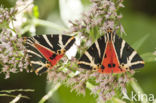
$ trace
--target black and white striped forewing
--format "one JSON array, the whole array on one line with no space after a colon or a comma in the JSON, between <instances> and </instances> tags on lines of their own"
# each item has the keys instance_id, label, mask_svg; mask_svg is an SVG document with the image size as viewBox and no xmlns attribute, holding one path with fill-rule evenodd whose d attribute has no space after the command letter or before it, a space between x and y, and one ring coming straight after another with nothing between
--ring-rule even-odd
<instances>
[{"instance_id":1,"label":"black and white striped forewing","mask_svg":"<svg viewBox=\"0 0 156 103\"><path fill-rule=\"evenodd\" d=\"M104 53L107 40L106 39L106 35L101 37L96 41L94 41L96 42L92 44L90 48L86 51L85 52L79 60L79 63L78 63L80 67L80 68L87 69L94 69L94 67L96 67L99 63L99 65L101 64Z\"/></svg>"},{"instance_id":2,"label":"black and white striped forewing","mask_svg":"<svg viewBox=\"0 0 156 103\"><path fill-rule=\"evenodd\" d=\"M47 66L48 61L47 60L40 51L36 48L34 44L36 43L37 44L43 46L43 47L48 49L57 54L57 51L63 49L66 51L72 46L75 41L75 38L71 36L64 35L60 35L54 34L52 35L48 34L46 35L39 35L31 37L28 37L26 43L26 48L28 53L30 57L30 62L35 71L37 71L39 73L46 71L48 69Z\"/></svg>"},{"instance_id":3,"label":"black and white striped forewing","mask_svg":"<svg viewBox=\"0 0 156 103\"><path fill-rule=\"evenodd\" d=\"M48 34L46 35L42 35L34 36L34 39L38 41L37 42L41 45L45 46L45 47L50 49L51 50L55 52L57 52L57 50L63 49L67 50L72 46L75 41L75 38L71 36L65 35L59 35L55 34L51 35L52 34Z\"/></svg>"},{"instance_id":4,"label":"black and white striped forewing","mask_svg":"<svg viewBox=\"0 0 156 103\"><path fill-rule=\"evenodd\" d=\"M117 54L118 59L121 65L122 64L123 64L127 67L131 69L139 68L144 67L144 62L143 60L135 50L131 47L130 46L128 43L117 35L115 35L114 44L115 49Z\"/></svg>"},{"instance_id":5,"label":"black and white striped forewing","mask_svg":"<svg viewBox=\"0 0 156 103\"><path fill-rule=\"evenodd\" d=\"M27 53L28 53L31 65L33 67L34 71L39 71L35 73L39 74L46 71L48 69L45 64L46 64L46 60L47 61L44 57L36 48L33 44L34 44L34 42L33 37L29 37L28 39L27 37L26 45Z\"/></svg>"}]
</instances>

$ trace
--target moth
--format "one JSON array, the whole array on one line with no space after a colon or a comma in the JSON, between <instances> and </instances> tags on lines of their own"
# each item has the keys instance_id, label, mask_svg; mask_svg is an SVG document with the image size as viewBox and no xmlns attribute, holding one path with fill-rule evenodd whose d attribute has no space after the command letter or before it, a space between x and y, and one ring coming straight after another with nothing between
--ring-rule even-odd
<instances>
[{"instance_id":1,"label":"moth","mask_svg":"<svg viewBox=\"0 0 156 103\"><path fill-rule=\"evenodd\" d=\"M85 52L79 60L78 64L80 68L86 69L89 70L93 70L97 71L101 73L107 73L105 74L112 73L122 73L130 70L133 69L144 67L144 62L142 58L139 55L126 41L121 38L110 28L109 29L108 27L107 32L104 36L102 36L91 45L87 51L85 51Z\"/></svg>"},{"instance_id":2,"label":"moth","mask_svg":"<svg viewBox=\"0 0 156 103\"><path fill-rule=\"evenodd\" d=\"M74 36L61 35L53 34L52 35L48 34L46 35L39 35L31 37L28 37L26 40L26 47L28 55L29 55L30 63L36 74L41 74L45 72L49 69L56 65L59 60L64 56L66 51L74 44L75 40Z\"/></svg>"}]
</instances>

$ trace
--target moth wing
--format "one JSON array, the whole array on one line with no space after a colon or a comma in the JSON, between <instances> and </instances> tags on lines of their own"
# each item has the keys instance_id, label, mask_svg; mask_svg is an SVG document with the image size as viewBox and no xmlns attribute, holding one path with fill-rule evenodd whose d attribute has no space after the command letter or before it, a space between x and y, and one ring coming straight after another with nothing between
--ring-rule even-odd
<instances>
[{"instance_id":1,"label":"moth wing","mask_svg":"<svg viewBox=\"0 0 156 103\"><path fill-rule=\"evenodd\" d=\"M47 34L45 35L40 35L34 36L34 39L41 45L46 46L44 47L48 48L53 51L56 52L59 50L61 50L63 47L66 51L67 50L72 46L75 41L75 38L73 36L63 35L51 34Z\"/></svg>"},{"instance_id":2,"label":"moth wing","mask_svg":"<svg viewBox=\"0 0 156 103\"><path fill-rule=\"evenodd\" d=\"M46 71L48 68L44 65L46 64L46 60L43 55L39 52L33 44L34 44L34 42L31 37L29 38L27 38L26 44L27 54L28 52L30 62L32 67L33 67L33 69L37 74L41 74L41 73Z\"/></svg>"},{"instance_id":3,"label":"moth wing","mask_svg":"<svg viewBox=\"0 0 156 103\"><path fill-rule=\"evenodd\" d=\"M144 62L143 60L135 50L124 40L117 35L115 35L114 41L114 45L118 59L121 65L122 64L123 64L127 67L131 69L141 68L144 67Z\"/></svg>"},{"instance_id":4,"label":"moth wing","mask_svg":"<svg viewBox=\"0 0 156 103\"><path fill-rule=\"evenodd\" d=\"M27 38L26 44L26 48L28 52L28 53L30 56L30 62L35 71L39 74L43 72L47 71L48 68L46 66L47 61L48 61L47 57L51 57L52 56L53 59L54 57L55 56L50 55L54 53L56 58L57 51L62 49L62 47L66 51L72 46L75 41L75 38L71 36L63 35L58 35L54 34L52 35L49 34L45 35L39 35ZM36 48L37 47L33 44L38 44L39 46L44 48L46 50L48 49L50 53L46 53L46 58L45 56L40 50ZM55 62L54 59L53 61Z\"/></svg>"},{"instance_id":5,"label":"moth wing","mask_svg":"<svg viewBox=\"0 0 156 103\"><path fill-rule=\"evenodd\" d=\"M101 36L98 40L94 41L96 42L92 44L89 48L82 56L79 60L79 64L78 62L79 67L84 69L88 69L90 70L95 68L98 64L100 65L102 61L106 45L107 39L106 41L106 36Z\"/></svg>"}]
</instances>

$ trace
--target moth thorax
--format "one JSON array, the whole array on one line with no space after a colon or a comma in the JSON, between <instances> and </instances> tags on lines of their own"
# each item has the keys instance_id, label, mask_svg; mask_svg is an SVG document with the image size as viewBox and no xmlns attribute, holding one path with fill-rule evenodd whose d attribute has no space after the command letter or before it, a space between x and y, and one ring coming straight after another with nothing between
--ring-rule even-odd
<instances>
[{"instance_id":1,"label":"moth thorax","mask_svg":"<svg viewBox=\"0 0 156 103\"><path fill-rule=\"evenodd\" d=\"M59 50L58 49L57 54L61 55L65 53L67 51L64 49L60 49L62 50Z\"/></svg>"},{"instance_id":2,"label":"moth thorax","mask_svg":"<svg viewBox=\"0 0 156 103\"><path fill-rule=\"evenodd\" d=\"M107 34L106 32L107 39L108 41L112 41L115 35L114 36L115 32L114 33L112 28L107 28L107 32L106 30Z\"/></svg>"},{"instance_id":3,"label":"moth thorax","mask_svg":"<svg viewBox=\"0 0 156 103\"><path fill-rule=\"evenodd\" d=\"M107 32L106 36L107 34L107 39L108 41L112 41L114 37L115 36L113 32Z\"/></svg>"}]
</instances>

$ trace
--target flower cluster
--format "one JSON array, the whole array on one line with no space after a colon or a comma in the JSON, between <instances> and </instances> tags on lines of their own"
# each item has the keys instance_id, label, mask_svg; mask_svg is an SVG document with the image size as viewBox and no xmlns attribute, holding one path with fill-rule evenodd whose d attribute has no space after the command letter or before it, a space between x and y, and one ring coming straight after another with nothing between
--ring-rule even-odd
<instances>
[{"instance_id":1,"label":"flower cluster","mask_svg":"<svg viewBox=\"0 0 156 103\"><path fill-rule=\"evenodd\" d=\"M88 80L91 73L92 72L88 71L87 72L82 69L79 70L80 74L73 77L69 79L68 78L67 85L72 87L71 90L72 91L76 90L75 91L79 94L81 94L85 95L86 90L87 86L86 85L88 84L86 84Z\"/></svg>"},{"instance_id":2,"label":"flower cluster","mask_svg":"<svg viewBox=\"0 0 156 103\"><path fill-rule=\"evenodd\" d=\"M18 71L23 71L23 67L24 68L26 69L29 63L27 61L27 56L25 54L25 48L23 44L23 39L18 37L19 36L16 36L12 35L11 31L8 29L2 29L2 31L0 35L0 63L2 66L1 73L5 73L6 75L5 79L6 78L10 78L9 77L10 72L15 73L20 72Z\"/></svg>"},{"instance_id":3,"label":"flower cluster","mask_svg":"<svg viewBox=\"0 0 156 103\"><path fill-rule=\"evenodd\" d=\"M109 27L115 29L113 30L120 29L121 33L125 33L125 32L122 25L121 26L120 20L122 17L122 15L121 14L117 14L117 10L122 7L124 7L123 3L122 5L123 0L115 0L115 2L111 0L91 0L92 4L92 6L90 10L86 13L83 14L83 18L81 20L77 20L74 22L69 21L73 24L71 31L72 32L81 32L79 33L84 35L91 36L92 36L92 40L94 38L96 39L100 34L104 34L106 29Z\"/></svg>"},{"instance_id":4,"label":"flower cluster","mask_svg":"<svg viewBox=\"0 0 156 103\"><path fill-rule=\"evenodd\" d=\"M77 66L76 63L77 62L76 58L72 57L70 61L67 57L63 57L55 67L53 67L53 69L49 71L47 76L48 80L53 81L54 85L55 84L58 82L66 83L69 87L70 84L70 86L72 85L73 87L77 85L78 84L79 86L79 81L86 76L84 75L82 76L81 74L81 78L79 75L80 71L81 71L83 70L78 71L76 71ZM79 88L74 88L77 89ZM61 68L60 66L61 64Z\"/></svg>"},{"instance_id":5,"label":"flower cluster","mask_svg":"<svg viewBox=\"0 0 156 103\"><path fill-rule=\"evenodd\" d=\"M21 35L22 34L29 30L30 32L35 34L36 30L35 31L35 26L30 24L33 23L32 22L30 18L28 19L29 14L30 15L34 15L32 14L34 5L33 2L33 0L17 0L16 5L15 7L18 13L16 13L15 18L14 22L13 20L13 25L15 26L17 33L18 31ZM30 19L31 23L29 23L29 21Z\"/></svg>"},{"instance_id":6,"label":"flower cluster","mask_svg":"<svg viewBox=\"0 0 156 103\"><path fill-rule=\"evenodd\" d=\"M6 75L5 78L9 78L11 72L13 73L22 72L25 68L27 71L28 64L29 66L28 57L26 53L26 50L24 46L24 40L21 33L22 29L18 29L21 28L24 18L24 13L30 11L30 8L32 12L32 8L33 6L32 4L32 0L18 0L16 3L16 4L15 8L5 8L1 6L0 9L0 25L1 29L0 36L0 73L4 73ZM22 19L22 20L20 19L21 17ZM29 6L29 10L28 8Z\"/></svg>"},{"instance_id":7,"label":"flower cluster","mask_svg":"<svg viewBox=\"0 0 156 103\"><path fill-rule=\"evenodd\" d=\"M0 22L1 26L6 26L4 25L15 19L14 16L16 14L17 10L13 8L7 9L9 8L4 8L2 5L0 8Z\"/></svg>"},{"instance_id":8,"label":"flower cluster","mask_svg":"<svg viewBox=\"0 0 156 103\"><path fill-rule=\"evenodd\" d=\"M114 96L115 96L116 91L121 91L119 90L126 92L126 83L129 82L130 78L126 73L119 76L120 75L104 74L93 73L92 75L91 73L91 77L97 78L96 79L96 84L98 84L94 86L91 90L92 94L97 95L98 95L97 101L101 103L102 102L104 102L110 99Z\"/></svg>"},{"instance_id":9,"label":"flower cluster","mask_svg":"<svg viewBox=\"0 0 156 103\"><path fill-rule=\"evenodd\" d=\"M64 57L63 60L61 60L63 64L62 63L60 68L60 66L55 66L55 68L54 68L50 71L49 71L47 76L48 78L48 80L53 81L54 85L55 84L58 82L64 83L66 85L72 87L71 90L71 91L75 91L74 90L79 94L84 94L85 96L86 83L89 78L90 71L88 71L86 72L85 70L81 69L77 70L77 66L76 63L77 61L74 57L70 60L64 60Z\"/></svg>"},{"instance_id":10,"label":"flower cluster","mask_svg":"<svg viewBox=\"0 0 156 103\"><path fill-rule=\"evenodd\" d=\"M130 71L130 73L118 74L101 74L97 72L87 71L83 69L79 68L77 68L76 64L77 60L74 58L71 59L73 60L68 60L63 58L62 62L61 67L58 65L54 68L48 72L48 80L52 81L55 85L56 84L59 82L60 82L70 87L71 87L71 91L75 91L79 94L81 94L85 95L86 89L87 88L91 90L91 94L94 94L97 98L97 102L102 103L110 99L114 96L116 95L116 91L122 91L127 92L126 88L126 84L131 80L131 77L134 73L134 71ZM91 84L93 86L91 86L87 84ZM121 94L122 96L122 93Z\"/></svg>"}]
</instances>

